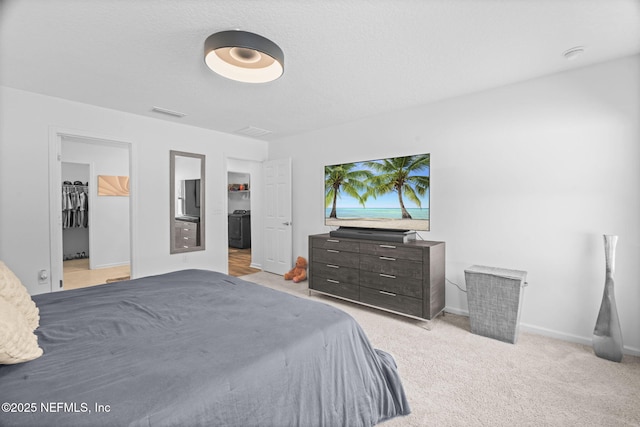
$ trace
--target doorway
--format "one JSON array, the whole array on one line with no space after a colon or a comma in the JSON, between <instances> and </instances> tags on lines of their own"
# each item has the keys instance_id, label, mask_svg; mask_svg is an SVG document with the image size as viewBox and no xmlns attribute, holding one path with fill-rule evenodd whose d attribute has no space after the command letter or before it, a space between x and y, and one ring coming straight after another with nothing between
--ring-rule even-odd
<instances>
[{"instance_id":1,"label":"doorway","mask_svg":"<svg viewBox=\"0 0 640 427\"><path fill-rule=\"evenodd\" d=\"M130 266L128 262L116 266L91 269L90 256L89 207L93 205L89 188L93 172L91 163L76 163L63 161L61 167L62 212L63 272L63 289L67 290L96 285L119 280L123 280L130 277ZM63 148L67 145L63 142ZM94 214L94 218L100 217Z\"/></svg>"},{"instance_id":2,"label":"doorway","mask_svg":"<svg viewBox=\"0 0 640 427\"><path fill-rule=\"evenodd\" d=\"M251 217L251 258L250 268L282 275L291 269L293 262L292 256L291 203L291 158L268 161L251 160L226 157L227 185L236 183L229 180L229 173L235 172L249 174L249 194ZM231 213L233 208L228 204L226 213Z\"/></svg>"},{"instance_id":3,"label":"doorway","mask_svg":"<svg viewBox=\"0 0 640 427\"><path fill-rule=\"evenodd\" d=\"M99 195L98 188L99 177L112 176L129 176L131 168L131 144L85 136L57 133L50 141L54 155L51 162L51 254L51 291L72 289L102 284L131 278L131 229L130 225L131 207L129 196Z\"/></svg>"},{"instance_id":4,"label":"doorway","mask_svg":"<svg viewBox=\"0 0 640 427\"><path fill-rule=\"evenodd\" d=\"M254 273L261 270L251 267L252 259L252 233L251 222L252 202L251 194L252 186L250 172L232 171L228 171L227 177L228 203L227 201L228 213L228 270L230 275L235 276L241 276Z\"/></svg>"}]
</instances>

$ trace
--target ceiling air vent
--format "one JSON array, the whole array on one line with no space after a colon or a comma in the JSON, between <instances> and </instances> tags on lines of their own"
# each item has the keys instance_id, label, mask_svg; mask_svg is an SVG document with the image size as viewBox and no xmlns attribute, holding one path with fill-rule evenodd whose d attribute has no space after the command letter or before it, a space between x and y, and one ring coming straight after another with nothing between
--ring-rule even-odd
<instances>
[{"instance_id":1,"label":"ceiling air vent","mask_svg":"<svg viewBox=\"0 0 640 427\"><path fill-rule=\"evenodd\" d=\"M235 133L240 134L247 136L254 137L258 137L266 135L272 133L272 131L252 126L249 126L242 129L236 130Z\"/></svg>"},{"instance_id":2,"label":"ceiling air vent","mask_svg":"<svg viewBox=\"0 0 640 427\"><path fill-rule=\"evenodd\" d=\"M152 111L155 112L168 115L175 117L181 118L183 117L187 115L184 113L179 112L159 107L153 106Z\"/></svg>"}]
</instances>

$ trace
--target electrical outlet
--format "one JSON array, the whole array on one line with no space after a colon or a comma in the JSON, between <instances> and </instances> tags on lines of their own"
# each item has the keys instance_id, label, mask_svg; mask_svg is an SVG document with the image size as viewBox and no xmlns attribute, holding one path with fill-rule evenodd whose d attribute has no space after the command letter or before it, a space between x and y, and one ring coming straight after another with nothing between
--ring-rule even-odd
<instances>
[{"instance_id":1,"label":"electrical outlet","mask_svg":"<svg viewBox=\"0 0 640 427\"><path fill-rule=\"evenodd\" d=\"M41 283L47 283L49 278L49 275L47 270L45 269L38 271L38 282Z\"/></svg>"}]
</instances>

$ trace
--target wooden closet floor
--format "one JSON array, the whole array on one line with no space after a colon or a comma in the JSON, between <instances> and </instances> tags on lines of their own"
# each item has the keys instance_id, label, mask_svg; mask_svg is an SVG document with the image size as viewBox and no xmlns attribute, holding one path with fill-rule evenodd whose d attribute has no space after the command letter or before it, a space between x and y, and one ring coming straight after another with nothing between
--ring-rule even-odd
<instances>
[{"instance_id":1,"label":"wooden closet floor","mask_svg":"<svg viewBox=\"0 0 640 427\"><path fill-rule=\"evenodd\" d=\"M66 290L98 285L110 282L129 279L130 273L130 266L126 265L90 270L88 258L63 261L63 288Z\"/></svg>"},{"instance_id":2,"label":"wooden closet floor","mask_svg":"<svg viewBox=\"0 0 640 427\"><path fill-rule=\"evenodd\" d=\"M261 271L262 270L250 267L251 261L251 248L243 249L233 248L229 247L228 250L228 257L229 261L228 264L229 275L234 276L241 276L254 273Z\"/></svg>"}]
</instances>

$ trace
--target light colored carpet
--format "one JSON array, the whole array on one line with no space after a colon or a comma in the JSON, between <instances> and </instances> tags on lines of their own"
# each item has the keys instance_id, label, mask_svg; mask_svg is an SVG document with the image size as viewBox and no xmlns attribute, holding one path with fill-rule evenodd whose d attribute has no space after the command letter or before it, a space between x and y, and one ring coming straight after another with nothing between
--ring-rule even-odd
<instances>
[{"instance_id":1,"label":"light colored carpet","mask_svg":"<svg viewBox=\"0 0 640 427\"><path fill-rule=\"evenodd\" d=\"M467 426L640 426L640 358L626 355L620 364L597 358L590 347L521 332L516 345L505 343L470 333L468 317L448 314L431 322L431 330L425 330L425 323L317 294L308 297L307 281L295 284L277 275L260 272L241 277L249 281L339 307L357 320L375 347L390 353L395 357L412 412L409 416L392 419L382 424L386 427Z\"/></svg>"}]
</instances>

